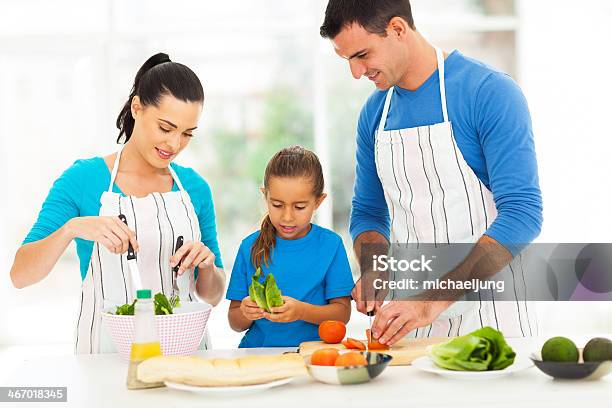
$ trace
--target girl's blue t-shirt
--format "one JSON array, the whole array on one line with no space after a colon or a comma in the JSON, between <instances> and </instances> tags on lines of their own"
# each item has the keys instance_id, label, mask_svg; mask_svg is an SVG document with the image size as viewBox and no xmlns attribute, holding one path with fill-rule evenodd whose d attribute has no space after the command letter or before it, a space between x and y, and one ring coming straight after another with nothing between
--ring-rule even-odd
<instances>
[{"instance_id":1,"label":"girl's blue t-shirt","mask_svg":"<svg viewBox=\"0 0 612 408\"><path fill-rule=\"evenodd\" d=\"M110 172L102 156L78 160L55 181L45 200L39 213L38 218L23 242L24 244L40 240L45 238L63 226L66 222L75 217L88 216L98 216L101 205L100 200L102 193L108 190L110 182ZM193 169L185 167L172 163L171 165L188 194L192 202L199 221L203 244L207 246L216 256L215 265L223 268L217 237L215 214L211 190L207 182ZM75 238L80 265L81 278L85 279L93 248L93 241L86 240ZM113 183L113 192L122 194L119 188ZM178 191L178 187L175 182L171 191Z\"/></svg>"},{"instance_id":2,"label":"girl's blue t-shirt","mask_svg":"<svg viewBox=\"0 0 612 408\"><path fill-rule=\"evenodd\" d=\"M348 258L342 240L338 234L322 227L312 224L312 228L305 237L294 240L286 240L277 236L275 246L271 254L270 267L262 266L263 274L272 273L282 294L313 305L326 305L330 299L349 296L354 285ZM240 348L263 347L294 347L305 341L319 340L317 325L300 320L289 323L277 323L263 318L253 322L240 343ZM240 301L248 295L248 288L255 270L251 260L251 249L260 232L257 231L243 240L237 254L232 271L226 299Z\"/></svg>"}]
</instances>

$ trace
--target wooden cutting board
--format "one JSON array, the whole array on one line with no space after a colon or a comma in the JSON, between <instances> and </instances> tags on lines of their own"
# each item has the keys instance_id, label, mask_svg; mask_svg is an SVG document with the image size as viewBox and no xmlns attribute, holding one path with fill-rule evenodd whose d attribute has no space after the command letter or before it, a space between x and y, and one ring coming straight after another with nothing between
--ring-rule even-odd
<instances>
[{"instance_id":1,"label":"wooden cutting board","mask_svg":"<svg viewBox=\"0 0 612 408\"><path fill-rule=\"evenodd\" d=\"M426 349L429 345L437 344L449 341L451 338L424 338L420 339L403 339L396 343L388 350L375 350L393 356L390 365L410 365L413 360L427 354ZM321 341L302 342L299 347L299 353L304 357L309 356L317 350L324 348L333 348L345 351L346 347L340 343L334 344L328 344ZM365 344L366 340L360 340Z\"/></svg>"}]
</instances>

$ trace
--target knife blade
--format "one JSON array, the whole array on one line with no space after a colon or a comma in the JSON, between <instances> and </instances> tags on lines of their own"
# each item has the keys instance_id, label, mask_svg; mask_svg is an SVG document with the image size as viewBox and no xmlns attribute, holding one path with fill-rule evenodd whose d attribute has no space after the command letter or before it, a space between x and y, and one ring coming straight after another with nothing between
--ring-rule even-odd
<instances>
[{"instance_id":1,"label":"knife blade","mask_svg":"<svg viewBox=\"0 0 612 408\"><path fill-rule=\"evenodd\" d=\"M134 296L136 291L142 289L142 284L140 275L138 267L136 254L132 245L131 242L128 245L127 257L126 257L130 274L131 291ZM120 213L119 217L121 221L123 221L128 226L126 216Z\"/></svg>"},{"instance_id":2,"label":"knife blade","mask_svg":"<svg viewBox=\"0 0 612 408\"><path fill-rule=\"evenodd\" d=\"M375 314L375 311L373 310L366 313L366 314L369 318L369 326L368 337L366 340L366 352L370 351L369 350L369 343L371 342L372 338L372 316L376 315Z\"/></svg>"}]
</instances>

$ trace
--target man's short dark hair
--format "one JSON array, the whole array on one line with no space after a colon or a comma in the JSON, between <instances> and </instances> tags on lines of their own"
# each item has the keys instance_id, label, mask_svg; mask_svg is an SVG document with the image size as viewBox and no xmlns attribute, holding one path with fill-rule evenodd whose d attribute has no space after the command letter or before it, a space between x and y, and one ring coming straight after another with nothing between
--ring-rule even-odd
<instances>
[{"instance_id":1,"label":"man's short dark hair","mask_svg":"<svg viewBox=\"0 0 612 408\"><path fill-rule=\"evenodd\" d=\"M415 29L410 2L409 0L329 0L326 10L324 22L320 28L320 35L324 38L334 39L343 28L355 23L359 24L371 33L378 34L382 36L386 36L386 29L390 20L394 17L400 17L404 19L412 29Z\"/></svg>"}]
</instances>

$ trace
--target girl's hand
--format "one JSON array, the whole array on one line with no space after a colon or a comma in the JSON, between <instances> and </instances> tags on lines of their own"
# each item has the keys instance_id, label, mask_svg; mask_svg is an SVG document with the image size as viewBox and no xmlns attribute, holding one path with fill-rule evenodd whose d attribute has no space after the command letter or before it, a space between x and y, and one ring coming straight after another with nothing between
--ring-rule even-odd
<instances>
[{"instance_id":1,"label":"girl's hand","mask_svg":"<svg viewBox=\"0 0 612 408\"><path fill-rule=\"evenodd\" d=\"M180 277L186 270L195 268L197 266L200 273L209 273L214 271L215 267L215 256L213 252L201 242L193 242L189 241L184 243L181 247L170 259L170 266L174 267L180 263L180 265L177 273Z\"/></svg>"},{"instance_id":2,"label":"girl's hand","mask_svg":"<svg viewBox=\"0 0 612 408\"><path fill-rule=\"evenodd\" d=\"M264 317L264 310L259 307L255 302L251 300L250 295L242 299L240 306L240 309L245 318L252 321L254 320L258 320Z\"/></svg>"},{"instance_id":3,"label":"girl's hand","mask_svg":"<svg viewBox=\"0 0 612 408\"><path fill-rule=\"evenodd\" d=\"M84 217L76 217L71 220L65 225L73 238L79 238L97 242L105 247L111 252L117 254L124 254L128 249L128 244L131 243L135 251L138 252L138 245L135 232L128 228L128 226L115 216L88 216Z\"/></svg>"},{"instance_id":4,"label":"girl's hand","mask_svg":"<svg viewBox=\"0 0 612 408\"><path fill-rule=\"evenodd\" d=\"M271 309L272 313L264 312L264 317L269 320L275 322L292 322L298 320L303 320L303 317L305 310L306 303L297 300L288 296L282 296L284 303L282 306L273 308Z\"/></svg>"}]
</instances>

